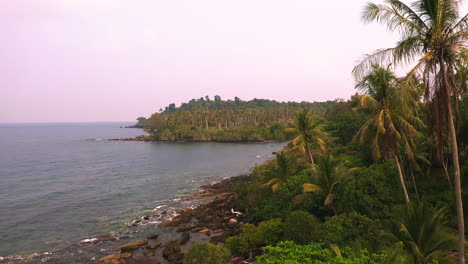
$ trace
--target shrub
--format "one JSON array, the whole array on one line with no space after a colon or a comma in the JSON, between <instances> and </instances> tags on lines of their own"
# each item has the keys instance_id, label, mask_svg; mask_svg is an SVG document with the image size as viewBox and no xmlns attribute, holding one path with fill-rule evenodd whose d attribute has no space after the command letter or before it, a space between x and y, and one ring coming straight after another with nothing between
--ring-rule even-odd
<instances>
[{"instance_id":1,"label":"shrub","mask_svg":"<svg viewBox=\"0 0 468 264\"><path fill-rule=\"evenodd\" d=\"M401 264L407 264L411 263L406 256L395 256L392 251L391 253L385 252L371 253L367 250L362 250L355 252L348 247L342 248L334 247L333 249L325 248L323 244L314 243L306 245L296 245L293 241L280 242L277 246L268 246L263 248L264 254L257 257L255 263L260 264L365 264L392 264L396 263Z\"/></svg>"},{"instance_id":2,"label":"shrub","mask_svg":"<svg viewBox=\"0 0 468 264\"><path fill-rule=\"evenodd\" d=\"M354 180L343 186L342 191L337 194L336 205L339 212L348 212L355 211L361 214L366 215L372 218L383 218L387 216L392 206L403 202L403 196L398 178L396 166L391 162L386 162L381 164L374 164L369 167L358 170Z\"/></svg>"},{"instance_id":3,"label":"shrub","mask_svg":"<svg viewBox=\"0 0 468 264\"><path fill-rule=\"evenodd\" d=\"M368 248L374 248L377 244L377 239L379 231L377 223L363 215L354 212L349 214L342 214L328 218L327 221L322 224L318 233L321 242L328 244L336 244L341 246L359 243L364 243L364 245L359 245Z\"/></svg>"},{"instance_id":4,"label":"shrub","mask_svg":"<svg viewBox=\"0 0 468 264\"><path fill-rule=\"evenodd\" d=\"M184 264L222 264L229 260L231 255L230 251L227 248L217 245L206 242L196 242L191 245L185 255L184 260Z\"/></svg>"},{"instance_id":5,"label":"shrub","mask_svg":"<svg viewBox=\"0 0 468 264\"><path fill-rule=\"evenodd\" d=\"M250 224L246 224L242 230L241 234L227 239L225 245L233 252L238 252L244 254L249 252L254 249L264 245L272 245L276 243L280 240L283 233L283 224L280 219L273 219L268 221L262 222L257 226Z\"/></svg>"},{"instance_id":6,"label":"shrub","mask_svg":"<svg viewBox=\"0 0 468 264\"><path fill-rule=\"evenodd\" d=\"M313 215L307 212L303 211L295 211L287 216L284 226L284 236L285 240L291 240L299 244L306 244L316 239L317 237L318 228L320 224L319 220Z\"/></svg>"}]
</instances>

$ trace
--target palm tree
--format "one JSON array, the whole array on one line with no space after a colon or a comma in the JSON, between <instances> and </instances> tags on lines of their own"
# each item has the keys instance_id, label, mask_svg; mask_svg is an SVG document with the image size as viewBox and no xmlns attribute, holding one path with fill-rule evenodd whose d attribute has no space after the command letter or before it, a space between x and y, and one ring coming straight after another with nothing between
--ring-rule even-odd
<instances>
[{"instance_id":1,"label":"palm tree","mask_svg":"<svg viewBox=\"0 0 468 264\"><path fill-rule=\"evenodd\" d=\"M279 188L280 184L286 182L290 175L294 174L294 165L290 158L285 154L282 152L280 152L276 154L276 162L275 167L273 171L274 178L270 180L266 183L261 186L264 187L269 187L271 186L272 191L276 191Z\"/></svg>"},{"instance_id":2,"label":"palm tree","mask_svg":"<svg viewBox=\"0 0 468 264\"><path fill-rule=\"evenodd\" d=\"M448 227L447 211L447 207L436 206L423 202L411 203L407 207L395 209L391 217L389 223L384 224L389 229L382 233L382 237L393 242L402 242L408 251L410 251L415 258L415 263L433 263L434 260L439 261L438 263L444 263L449 262L452 257L450 254L452 250L456 249L457 245L457 238L455 230Z\"/></svg>"},{"instance_id":3,"label":"palm tree","mask_svg":"<svg viewBox=\"0 0 468 264\"><path fill-rule=\"evenodd\" d=\"M413 138L420 133L413 126L410 122L416 122L421 123L419 119L411 114L410 105L410 98L413 98L412 94L404 95L398 85L397 78L389 69L374 65L372 72L362 78L356 87L365 93L360 100L361 109L371 112L371 117L361 128L355 136L355 140L362 144L367 140L372 139L372 153L375 160L377 161L383 158L387 160L394 160L397 166L400 181L405 199L407 203L410 201L398 155L398 142L405 147L406 153L411 153Z\"/></svg>"},{"instance_id":4,"label":"palm tree","mask_svg":"<svg viewBox=\"0 0 468 264\"><path fill-rule=\"evenodd\" d=\"M318 158L317 166L315 171L313 171L312 178L311 177L312 183L305 183L303 186L303 190L304 194L299 195L293 198L293 204L299 203L305 200L309 195L309 193L320 192L325 195L324 206L328 206L332 208L336 216L337 213L333 203L338 186L347 182L352 178L352 172L357 169L355 168L350 169L345 167L342 163L335 159L331 154L327 154Z\"/></svg>"},{"instance_id":5,"label":"palm tree","mask_svg":"<svg viewBox=\"0 0 468 264\"><path fill-rule=\"evenodd\" d=\"M313 170L315 168L315 164L311 150L311 144L315 143L324 151L326 144L324 140L325 132L320 130L321 120L312 120L305 111L300 111L296 113L295 126L294 131L299 134L293 141L302 145L306 154L306 158L311 162Z\"/></svg>"},{"instance_id":6,"label":"palm tree","mask_svg":"<svg viewBox=\"0 0 468 264\"><path fill-rule=\"evenodd\" d=\"M407 63L417 60L416 64L405 77L408 84L417 77L421 78L425 85L425 99L427 104L433 106L429 111L432 115L432 128L437 136L439 152L443 152L444 131L449 135L454 175L459 239L458 246L459 264L464 263L464 229L463 206L462 202L457 138L452 107L452 101L456 103L460 98L460 94L464 91L457 86L456 73L468 60L467 44L468 36L468 15L460 16L459 7L462 1L458 0L419 0L414 2L409 6L398 0L385 0L385 5L370 3L366 6L362 17L365 22L371 22L376 21L385 24L390 31L397 31L401 33L401 39L395 47L379 50L362 61L353 71L356 76L363 76L374 63L384 64L391 62L396 64Z\"/></svg>"}]
</instances>

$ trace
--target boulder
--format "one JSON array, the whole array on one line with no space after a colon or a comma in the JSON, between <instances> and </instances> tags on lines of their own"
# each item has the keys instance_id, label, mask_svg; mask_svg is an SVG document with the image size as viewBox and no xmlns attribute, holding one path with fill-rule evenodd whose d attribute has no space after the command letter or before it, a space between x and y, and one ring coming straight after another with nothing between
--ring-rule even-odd
<instances>
[{"instance_id":1,"label":"boulder","mask_svg":"<svg viewBox=\"0 0 468 264\"><path fill-rule=\"evenodd\" d=\"M184 253L178 252L177 253L171 254L167 259L168 261L172 263L173 262L177 262L182 261L184 257Z\"/></svg>"},{"instance_id":2,"label":"boulder","mask_svg":"<svg viewBox=\"0 0 468 264\"><path fill-rule=\"evenodd\" d=\"M148 245L145 247L150 250L153 250L159 248L161 245L161 243L156 243Z\"/></svg>"},{"instance_id":3,"label":"boulder","mask_svg":"<svg viewBox=\"0 0 468 264\"><path fill-rule=\"evenodd\" d=\"M104 257L99 260L101 262L114 262L112 261L122 259L124 258L128 258L132 256L132 253L128 252L124 252L126 253L119 254L115 254L109 255Z\"/></svg>"},{"instance_id":4,"label":"boulder","mask_svg":"<svg viewBox=\"0 0 468 264\"><path fill-rule=\"evenodd\" d=\"M189 232L186 232L182 233L180 244L183 245L184 245L190 240L191 236Z\"/></svg>"},{"instance_id":5,"label":"boulder","mask_svg":"<svg viewBox=\"0 0 468 264\"><path fill-rule=\"evenodd\" d=\"M140 240L128 243L118 247L122 252L127 252L135 250L148 243L148 240L146 239L142 239L144 240Z\"/></svg>"},{"instance_id":6,"label":"boulder","mask_svg":"<svg viewBox=\"0 0 468 264\"><path fill-rule=\"evenodd\" d=\"M176 240L174 240L169 242L166 244L163 251L162 252L163 257L167 259L169 258L169 256L173 255L173 254L181 252L180 243L180 241Z\"/></svg>"},{"instance_id":7,"label":"boulder","mask_svg":"<svg viewBox=\"0 0 468 264\"><path fill-rule=\"evenodd\" d=\"M157 239L159 234L156 233L148 236L147 235L147 239Z\"/></svg>"}]
</instances>

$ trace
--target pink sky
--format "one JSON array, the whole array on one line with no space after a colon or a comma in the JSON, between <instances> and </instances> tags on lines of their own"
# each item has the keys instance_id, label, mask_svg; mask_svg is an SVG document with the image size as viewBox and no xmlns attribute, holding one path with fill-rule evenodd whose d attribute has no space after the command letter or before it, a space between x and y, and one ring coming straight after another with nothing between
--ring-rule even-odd
<instances>
[{"instance_id":1,"label":"pink sky","mask_svg":"<svg viewBox=\"0 0 468 264\"><path fill-rule=\"evenodd\" d=\"M112 121L133 120L140 116L147 116L170 103L178 103L203 96L219 95L225 99L237 96L242 99L265 98L283 101L320 101L338 98L347 98L355 92L351 71L357 60L364 54L393 44L397 36L387 32L381 25L365 25L360 22L360 13L367 0L339 1L287 0L169 0L2 0L0 4L0 122L53 122Z\"/></svg>"}]
</instances>

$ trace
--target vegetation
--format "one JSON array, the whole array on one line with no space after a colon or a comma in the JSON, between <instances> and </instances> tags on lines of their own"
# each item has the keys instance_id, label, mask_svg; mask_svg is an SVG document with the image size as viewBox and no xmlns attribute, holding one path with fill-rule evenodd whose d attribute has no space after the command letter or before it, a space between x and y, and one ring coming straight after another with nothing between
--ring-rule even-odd
<instances>
[{"instance_id":1,"label":"vegetation","mask_svg":"<svg viewBox=\"0 0 468 264\"><path fill-rule=\"evenodd\" d=\"M216 245L206 242L200 242L196 243L192 243L187 252L184 256L184 264L223 264L229 260L231 254L228 249L224 247Z\"/></svg>"},{"instance_id":2,"label":"vegetation","mask_svg":"<svg viewBox=\"0 0 468 264\"><path fill-rule=\"evenodd\" d=\"M182 103L179 108L172 104L147 118L139 117L136 126L145 128L151 135L154 140L175 141L208 141L231 142L255 142L272 140L277 141L291 140L296 135L292 131L296 114L300 110L305 110L316 115L323 115L330 113L333 102L300 103L292 102L282 102L260 99L254 99L250 101L243 101L236 97L234 100L222 100L219 96L215 96L213 101L208 96L197 99L193 99L187 103Z\"/></svg>"},{"instance_id":3,"label":"vegetation","mask_svg":"<svg viewBox=\"0 0 468 264\"><path fill-rule=\"evenodd\" d=\"M232 253L255 259L257 263L405 263L423 264L430 263L464 263L465 239L463 199L468 199L468 189L460 184L468 177L468 88L468 16L459 12L460 0L415 0L410 6L398 0L385 0L383 5L368 3L362 16L365 22L381 22L390 30L400 32L401 39L396 46L378 51L365 57L354 69L357 93L348 100L338 100L321 103L289 103L255 99L247 102L238 99L223 101L220 97L195 99L178 107L172 104L147 119L139 119L139 123L157 140L232 141L263 141L268 140L289 141L288 145L271 160L252 169L249 182L237 186L238 197L236 210L242 210L245 224L239 234L228 239L225 245ZM396 65L414 64L408 73L400 77L394 73Z\"/></svg>"}]
</instances>

